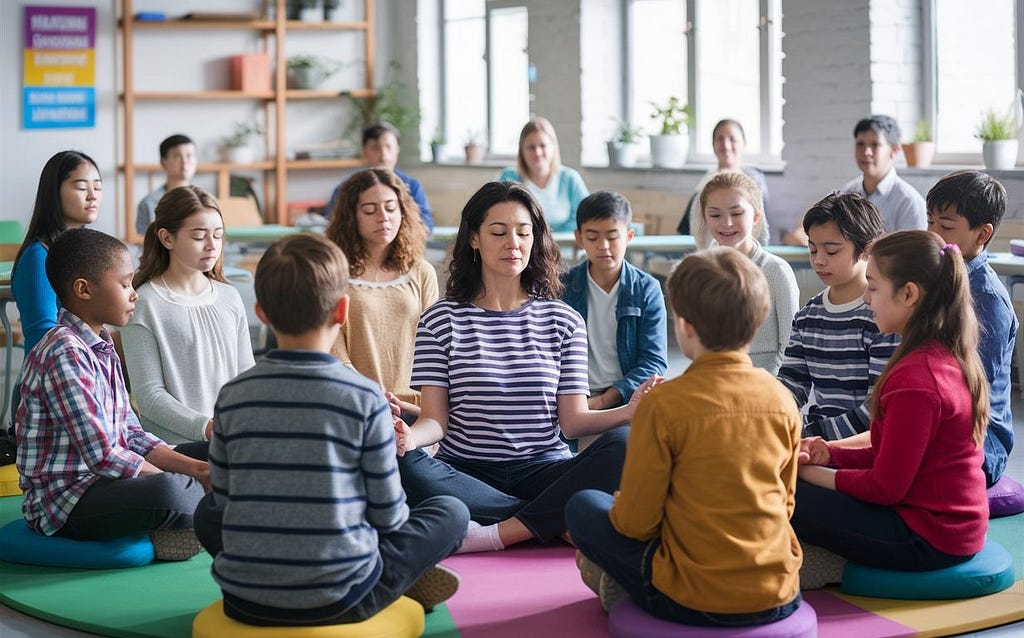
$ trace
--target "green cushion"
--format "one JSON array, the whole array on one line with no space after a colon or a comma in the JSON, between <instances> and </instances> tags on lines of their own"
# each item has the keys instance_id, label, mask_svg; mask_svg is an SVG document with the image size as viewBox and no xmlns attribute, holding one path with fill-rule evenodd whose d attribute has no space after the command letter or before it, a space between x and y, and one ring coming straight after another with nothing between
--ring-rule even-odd
<instances>
[{"instance_id":1,"label":"green cushion","mask_svg":"<svg viewBox=\"0 0 1024 638\"><path fill-rule=\"evenodd\" d=\"M972 598L1000 592L1010 587L1015 581L1013 560L1007 550L994 541L988 539L983 549L971 559L956 566L932 571L920 572L893 571L868 567L848 562L844 570L840 590L847 594L881 598L916 600L943 600Z\"/></svg>"}]
</instances>

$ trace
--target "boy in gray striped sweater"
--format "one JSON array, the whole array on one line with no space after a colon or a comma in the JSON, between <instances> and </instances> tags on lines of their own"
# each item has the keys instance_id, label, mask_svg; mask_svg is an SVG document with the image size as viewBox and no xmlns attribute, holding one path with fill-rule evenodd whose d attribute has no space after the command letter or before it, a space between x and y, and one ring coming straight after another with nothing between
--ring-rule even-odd
<instances>
[{"instance_id":1,"label":"boy in gray striped sweater","mask_svg":"<svg viewBox=\"0 0 1024 638\"><path fill-rule=\"evenodd\" d=\"M436 564L459 547L470 517L464 503L448 495L430 498L410 510L399 477L395 455L394 417L380 387L328 354L348 311L346 259L338 247L318 235L300 234L275 242L260 259L255 278L258 317L273 328L279 347L222 388L216 405L210 451L212 490L196 508L196 535L214 558L212 575L223 591L225 615L252 625L325 625L360 622L374 615L405 594L429 609L451 596L458 587L458 576Z\"/></svg>"},{"instance_id":2,"label":"boy in gray striped sweater","mask_svg":"<svg viewBox=\"0 0 1024 638\"><path fill-rule=\"evenodd\" d=\"M880 333L863 297L868 285L866 274L867 246L884 233L884 224L876 206L858 195L833 193L814 204L803 217L803 228L809 239L808 247L811 266L827 288L813 298L796 313L778 379L793 393L798 405L805 406L803 436L820 436L828 440L842 439L867 430L870 421L867 401L871 388L899 342L899 336Z\"/></svg>"}]
</instances>

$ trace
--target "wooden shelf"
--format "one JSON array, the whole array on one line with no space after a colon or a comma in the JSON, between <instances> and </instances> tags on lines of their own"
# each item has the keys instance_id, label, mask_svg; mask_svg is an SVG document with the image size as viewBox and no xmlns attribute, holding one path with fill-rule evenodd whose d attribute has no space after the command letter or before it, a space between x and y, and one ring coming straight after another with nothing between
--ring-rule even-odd
<instances>
[{"instance_id":1,"label":"wooden shelf","mask_svg":"<svg viewBox=\"0 0 1024 638\"><path fill-rule=\"evenodd\" d=\"M272 159L248 163L218 162L206 162L197 164L196 172L200 173L236 170L272 170L276 168L276 162ZM152 163L137 163L132 165L136 171L145 172L160 172L164 170L160 164ZM119 165L119 170L125 170L125 165Z\"/></svg>"},{"instance_id":2,"label":"wooden shelf","mask_svg":"<svg viewBox=\"0 0 1024 638\"><path fill-rule=\"evenodd\" d=\"M288 160L285 167L290 170L306 170L325 169L360 167L364 164L365 160L358 158L350 158L346 159L314 160Z\"/></svg>"},{"instance_id":3,"label":"wooden shelf","mask_svg":"<svg viewBox=\"0 0 1024 638\"><path fill-rule=\"evenodd\" d=\"M349 22L323 22L319 23L294 20L287 20L285 24L288 30L303 30L336 31L342 30L355 31L365 31L369 30L369 23L365 21Z\"/></svg>"},{"instance_id":4,"label":"wooden shelf","mask_svg":"<svg viewBox=\"0 0 1024 638\"><path fill-rule=\"evenodd\" d=\"M276 30L276 22L264 20L211 20L189 19L147 20L131 20L132 28L141 29L185 29L241 30L270 31Z\"/></svg>"},{"instance_id":5,"label":"wooden shelf","mask_svg":"<svg viewBox=\"0 0 1024 638\"><path fill-rule=\"evenodd\" d=\"M202 90L198 91L133 91L133 97L137 100L170 101L194 100L247 100L251 99L264 100L271 100L275 98L275 91L248 92L237 90Z\"/></svg>"},{"instance_id":6,"label":"wooden shelf","mask_svg":"<svg viewBox=\"0 0 1024 638\"><path fill-rule=\"evenodd\" d=\"M286 92L286 99L291 100L328 99L332 98L349 97L362 98L371 97L375 94L375 90L367 89L327 90L317 89L288 89Z\"/></svg>"}]
</instances>

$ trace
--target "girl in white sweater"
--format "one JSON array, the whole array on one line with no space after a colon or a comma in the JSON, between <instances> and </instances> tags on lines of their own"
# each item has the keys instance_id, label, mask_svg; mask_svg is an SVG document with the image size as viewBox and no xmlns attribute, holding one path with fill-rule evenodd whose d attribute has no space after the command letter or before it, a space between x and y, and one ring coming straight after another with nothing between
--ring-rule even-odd
<instances>
[{"instance_id":1,"label":"girl in white sweater","mask_svg":"<svg viewBox=\"0 0 1024 638\"><path fill-rule=\"evenodd\" d=\"M157 204L154 220L146 232L140 266L133 282L139 296L133 318L122 330L123 347L133 395L143 427L171 444L209 440L215 401L223 384L254 365L246 313L240 295L223 276L222 251L224 223L216 198L196 186L183 186L168 191Z\"/></svg>"},{"instance_id":2,"label":"girl in white sweater","mask_svg":"<svg viewBox=\"0 0 1024 638\"><path fill-rule=\"evenodd\" d=\"M785 260L764 250L755 238L764 224L763 198L755 182L747 175L738 171L724 171L712 177L700 193L700 206L703 216L703 225L709 233L714 244L736 248L749 257L765 273L771 292L771 309L768 317L757 332L750 346L749 353L754 365L776 375L780 367L784 351L788 341L793 318L799 307L799 288L791 267Z\"/></svg>"}]
</instances>

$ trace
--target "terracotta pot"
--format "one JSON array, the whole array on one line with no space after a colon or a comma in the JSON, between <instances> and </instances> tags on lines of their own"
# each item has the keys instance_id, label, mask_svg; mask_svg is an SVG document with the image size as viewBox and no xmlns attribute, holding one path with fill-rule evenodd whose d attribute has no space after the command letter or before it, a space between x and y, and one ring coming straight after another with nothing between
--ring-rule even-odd
<instances>
[{"instance_id":1,"label":"terracotta pot","mask_svg":"<svg viewBox=\"0 0 1024 638\"><path fill-rule=\"evenodd\" d=\"M903 145L903 150L908 167L914 167L924 168L931 165L935 154L935 146L934 142L914 142Z\"/></svg>"},{"instance_id":2,"label":"terracotta pot","mask_svg":"<svg viewBox=\"0 0 1024 638\"><path fill-rule=\"evenodd\" d=\"M481 145L472 144L468 144L464 146L466 161L467 164L478 164L482 163L485 153L485 147Z\"/></svg>"}]
</instances>

